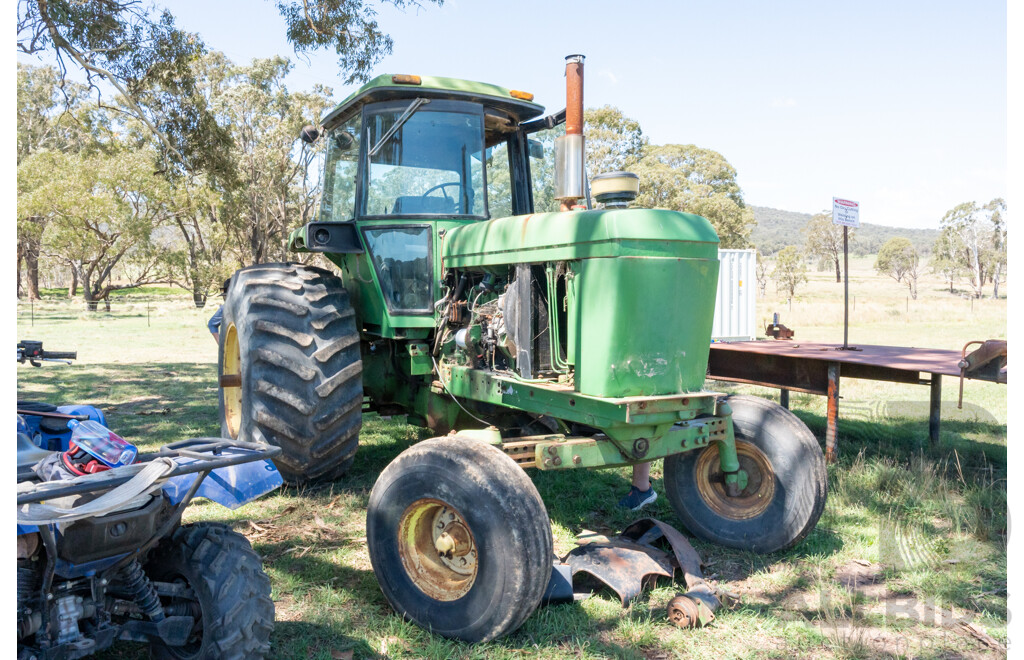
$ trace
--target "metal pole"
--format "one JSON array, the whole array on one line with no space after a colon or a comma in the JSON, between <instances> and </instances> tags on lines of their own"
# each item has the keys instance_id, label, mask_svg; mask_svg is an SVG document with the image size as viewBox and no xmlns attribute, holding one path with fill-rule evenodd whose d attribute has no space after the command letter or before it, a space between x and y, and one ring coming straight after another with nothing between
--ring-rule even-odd
<instances>
[{"instance_id":1,"label":"metal pole","mask_svg":"<svg viewBox=\"0 0 1024 660\"><path fill-rule=\"evenodd\" d=\"M783 408L788 409L790 408L790 390L783 388L780 391L780 404Z\"/></svg>"},{"instance_id":2,"label":"metal pole","mask_svg":"<svg viewBox=\"0 0 1024 660\"><path fill-rule=\"evenodd\" d=\"M929 436L932 446L936 445L939 439L940 431L941 393L941 375L932 373L930 385L930 404L929 427Z\"/></svg>"},{"instance_id":3,"label":"metal pole","mask_svg":"<svg viewBox=\"0 0 1024 660\"><path fill-rule=\"evenodd\" d=\"M844 224L843 231L844 255L844 339L843 348L845 351L848 347L848 327L849 305L848 249L848 227Z\"/></svg>"},{"instance_id":4,"label":"metal pole","mask_svg":"<svg viewBox=\"0 0 1024 660\"><path fill-rule=\"evenodd\" d=\"M827 402L826 425L826 443L825 458L828 463L834 463L838 456L837 443L837 432L838 416L840 369L840 364L836 362L828 362L828 371Z\"/></svg>"}]
</instances>

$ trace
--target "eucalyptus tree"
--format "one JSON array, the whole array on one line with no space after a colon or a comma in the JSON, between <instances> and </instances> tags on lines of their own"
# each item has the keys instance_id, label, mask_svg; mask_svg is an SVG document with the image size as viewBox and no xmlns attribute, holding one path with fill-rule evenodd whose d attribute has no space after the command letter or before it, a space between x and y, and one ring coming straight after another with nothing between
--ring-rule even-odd
<instances>
[{"instance_id":1,"label":"eucalyptus tree","mask_svg":"<svg viewBox=\"0 0 1024 660\"><path fill-rule=\"evenodd\" d=\"M737 171L721 154L713 150L690 145L671 144L648 147L634 169L640 178L640 194L636 202L641 206L664 208L701 215L709 220L717 230L722 248L743 248L749 246L749 236L755 222L752 210L745 205L740 187L736 181Z\"/></svg>"},{"instance_id":2,"label":"eucalyptus tree","mask_svg":"<svg viewBox=\"0 0 1024 660\"><path fill-rule=\"evenodd\" d=\"M955 261L967 276L974 296L981 297L987 280L991 278L994 284L994 295L998 295L998 279L1006 262L1006 252L1005 202L999 197L982 206L973 201L961 203L946 213L941 221L942 235L946 250L950 258Z\"/></svg>"},{"instance_id":3,"label":"eucalyptus tree","mask_svg":"<svg viewBox=\"0 0 1024 660\"><path fill-rule=\"evenodd\" d=\"M120 99L118 103L149 130L160 143L162 169L182 169L190 172L218 170L227 167L227 141L223 126L213 119L211 109L196 103L198 82L192 64L208 50L199 35L179 29L170 10L137 0L17 0L17 47L21 53L51 56L63 77L70 65L82 73L100 100L105 92ZM299 55L330 47L338 54L339 72L350 83L368 79L370 71L392 50L393 41L377 22L376 4L361 0L276 0L275 4L284 21L286 37ZM382 0L396 8L419 7L425 4L442 4L442 0Z\"/></svg>"},{"instance_id":4,"label":"eucalyptus tree","mask_svg":"<svg viewBox=\"0 0 1024 660\"><path fill-rule=\"evenodd\" d=\"M59 71L51 67L37 67L19 63L17 70L17 161L18 165L37 152L49 150L78 152L92 148L96 133L102 126L102 118L88 106L84 86L68 81L61 87ZM29 297L39 299L39 263L41 239L46 227L45 216L19 214L17 220L17 294L22 295L22 265L25 271L25 288Z\"/></svg>"},{"instance_id":5,"label":"eucalyptus tree","mask_svg":"<svg viewBox=\"0 0 1024 660\"><path fill-rule=\"evenodd\" d=\"M919 256L916 249L910 240L904 237L892 237L879 250L874 268L878 273L891 277L897 282L902 282L906 284L913 299L917 300L917 286L919 261Z\"/></svg>"},{"instance_id":6,"label":"eucalyptus tree","mask_svg":"<svg viewBox=\"0 0 1024 660\"><path fill-rule=\"evenodd\" d=\"M779 251L775 256L775 264L770 277L776 282L776 287L780 287L788 293L789 298L793 298L798 285L807 281L806 272L806 265L802 256L795 246L790 245Z\"/></svg>"},{"instance_id":7,"label":"eucalyptus tree","mask_svg":"<svg viewBox=\"0 0 1024 660\"><path fill-rule=\"evenodd\" d=\"M310 170L323 144L308 147L298 137L302 126L320 117L331 104L331 90L318 85L310 92L290 92L284 84L284 78L292 66L285 58L255 59L250 65L231 68L229 82L215 102L217 114L223 117L232 137L233 184L226 192L226 229L230 234L238 263L245 265L283 259L288 230L311 220L319 197L319 183Z\"/></svg>"},{"instance_id":8,"label":"eucalyptus tree","mask_svg":"<svg viewBox=\"0 0 1024 660\"><path fill-rule=\"evenodd\" d=\"M44 253L65 263L77 272L89 310L95 310L99 301L108 301L112 291L149 284L160 280L157 255L150 240L155 229L166 223L169 188L164 178L152 175L157 157L153 150L135 150L113 153L88 154L50 151L37 153L20 164L18 174L18 205L20 214L47 217ZM116 283L113 276L116 267L122 276Z\"/></svg>"},{"instance_id":9,"label":"eucalyptus tree","mask_svg":"<svg viewBox=\"0 0 1024 660\"><path fill-rule=\"evenodd\" d=\"M837 284L842 281L840 266L844 251L844 227L833 224L831 213L824 211L813 216L804 229L806 249L809 253L833 265ZM849 229L848 239L852 240L856 235L854 229Z\"/></svg>"}]
</instances>

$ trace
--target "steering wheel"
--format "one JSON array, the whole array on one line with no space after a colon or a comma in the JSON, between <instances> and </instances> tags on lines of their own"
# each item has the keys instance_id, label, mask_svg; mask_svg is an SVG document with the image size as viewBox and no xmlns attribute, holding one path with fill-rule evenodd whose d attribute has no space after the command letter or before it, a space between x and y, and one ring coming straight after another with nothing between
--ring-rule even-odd
<instances>
[{"instance_id":1,"label":"steering wheel","mask_svg":"<svg viewBox=\"0 0 1024 660\"><path fill-rule=\"evenodd\" d=\"M443 189L450 186L456 186L461 187L461 181L453 181L451 182L447 182L436 185L430 188L423 193L420 197L426 197L432 192L440 189L445 199L451 199L447 192Z\"/></svg>"}]
</instances>

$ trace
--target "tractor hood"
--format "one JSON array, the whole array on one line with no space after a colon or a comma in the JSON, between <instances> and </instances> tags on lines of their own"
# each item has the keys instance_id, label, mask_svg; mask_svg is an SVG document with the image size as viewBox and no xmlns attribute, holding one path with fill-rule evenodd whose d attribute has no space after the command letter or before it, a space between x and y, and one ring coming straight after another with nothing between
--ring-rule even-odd
<instances>
[{"instance_id":1,"label":"tractor hood","mask_svg":"<svg viewBox=\"0 0 1024 660\"><path fill-rule=\"evenodd\" d=\"M700 216L659 209L621 209L613 210L557 212L508 217L463 226L453 230L445 237L442 253L445 266L451 268L559 261L596 257L678 257L717 260L718 237L710 223Z\"/></svg>"},{"instance_id":2,"label":"tractor hood","mask_svg":"<svg viewBox=\"0 0 1024 660\"><path fill-rule=\"evenodd\" d=\"M717 235L708 221L699 216L664 210L625 209L619 210L562 212L509 217L457 227L446 234L441 252L445 267L505 273L515 264L541 265L566 262L565 298L552 308L563 310L567 363L575 368L575 391L592 396L611 397L672 395L701 390L706 372L718 274Z\"/></svg>"}]
</instances>

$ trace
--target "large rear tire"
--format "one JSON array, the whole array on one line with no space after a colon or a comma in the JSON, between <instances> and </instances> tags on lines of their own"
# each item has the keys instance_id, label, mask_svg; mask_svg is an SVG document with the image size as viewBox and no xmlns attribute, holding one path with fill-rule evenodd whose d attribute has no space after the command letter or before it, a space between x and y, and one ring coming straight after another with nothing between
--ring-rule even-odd
<instances>
[{"instance_id":1,"label":"large rear tire","mask_svg":"<svg viewBox=\"0 0 1024 660\"><path fill-rule=\"evenodd\" d=\"M345 474L353 462L361 426L362 400L362 369L359 336L348 295L340 279L323 269L299 264L277 263L257 265L240 270L233 276L224 306L220 335L219 367L221 432L225 437L280 446L284 452L274 461L285 480L293 484L314 480L334 480Z\"/></svg>"},{"instance_id":2,"label":"large rear tire","mask_svg":"<svg viewBox=\"0 0 1024 660\"><path fill-rule=\"evenodd\" d=\"M674 455L664 459L664 479L666 494L675 512L688 530L697 536L724 546L767 553L788 549L803 540L815 526L825 506L827 487L827 471L821 448L813 434L800 419L774 402L753 396L735 395L726 399L730 405L740 466L748 475L747 487L736 497L727 496L721 474L717 442L703 449Z\"/></svg>"},{"instance_id":3,"label":"large rear tire","mask_svg":"<svg viewBox=\"0 0 1024 660\"><path fill-rule=\"evenodd\" d=\"M471 642L488 641L517 630L539 605L552 572L553 541L546 509L532 481L514 461L497 448L479 441L456 436L426 440L402 452L380 475L369 496L366 531L371 562L383 594L396 611L426 629L443 636Z\"/></svg>"}]
</instances>

